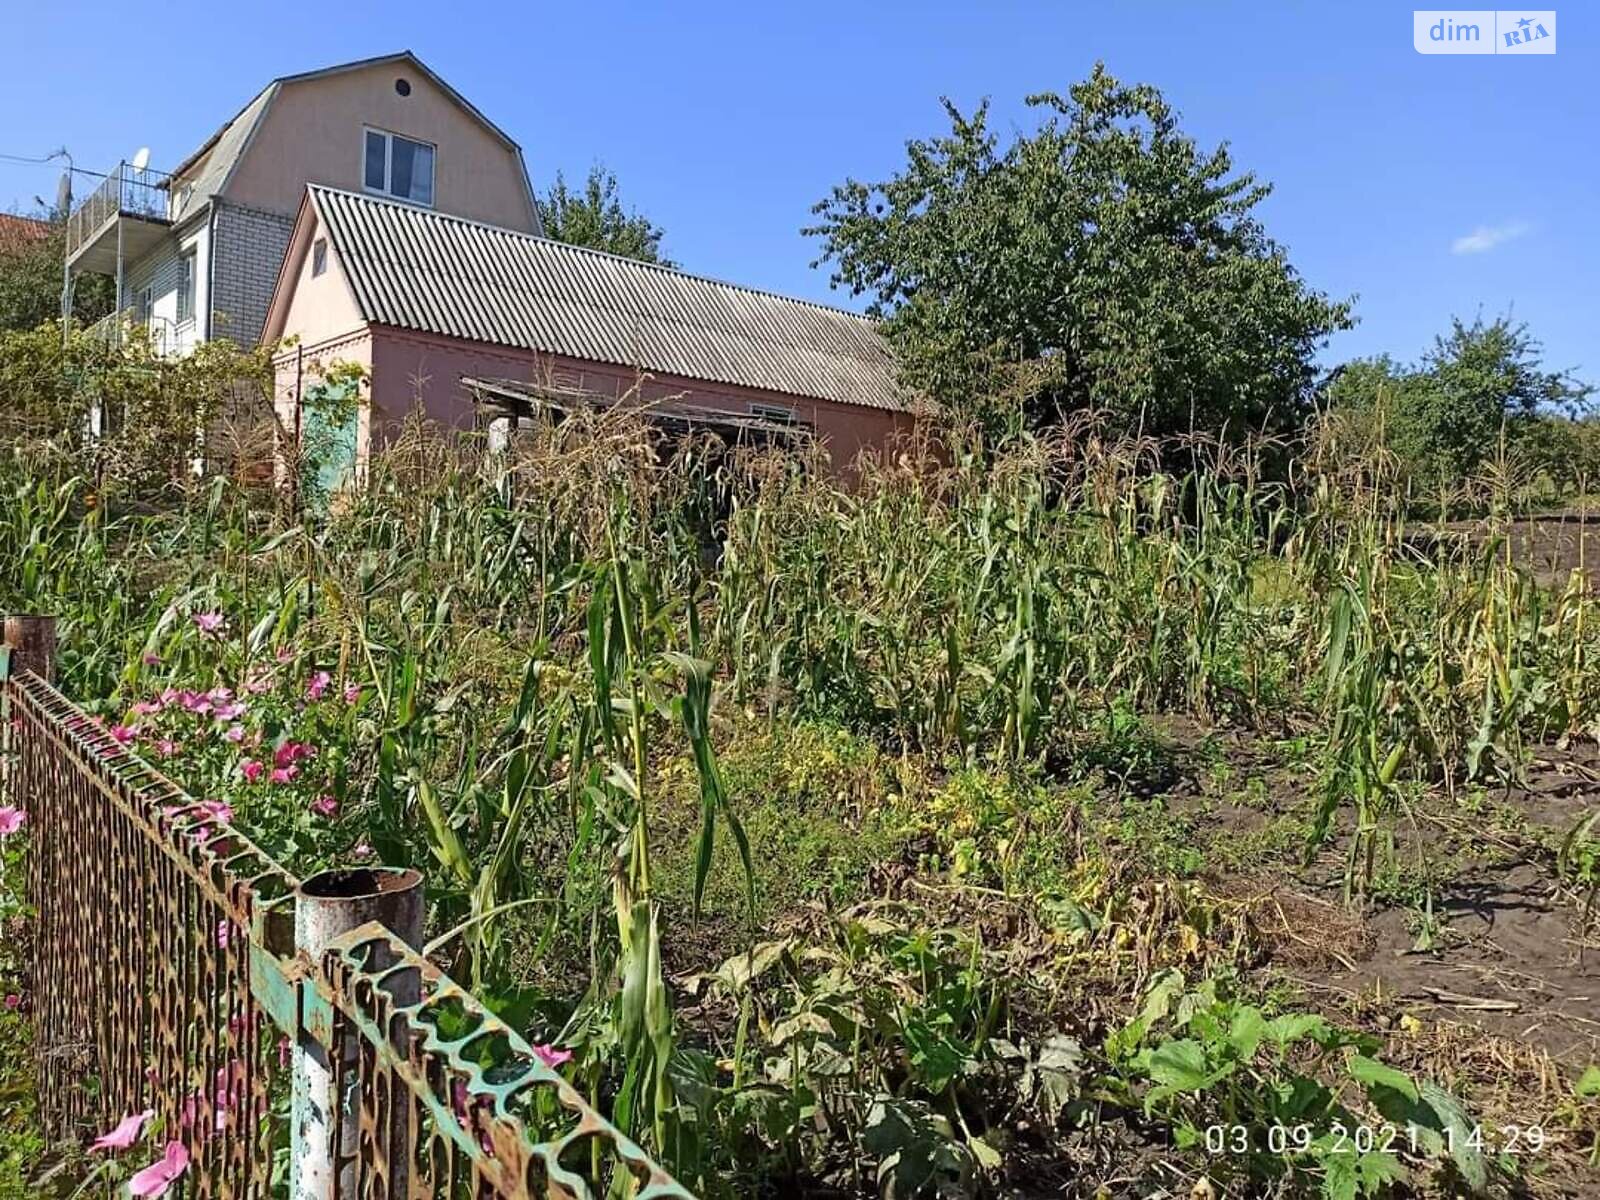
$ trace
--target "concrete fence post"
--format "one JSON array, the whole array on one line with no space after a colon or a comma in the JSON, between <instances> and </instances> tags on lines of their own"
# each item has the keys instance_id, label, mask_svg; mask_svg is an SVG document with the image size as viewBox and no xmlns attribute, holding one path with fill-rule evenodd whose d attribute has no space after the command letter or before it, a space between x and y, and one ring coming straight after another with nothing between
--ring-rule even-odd
<instances>
[{"instance_id":1,"label":"concrete fence post","mask_svg":"<svg viewBox=\"0 0 1600 1200\"><path fill-rule=\"evenodd\" d=\"M4 644L10 648L10 675L15 678L30 670L48 682L53 682L56 644L56 618L52 616L15 614L6 616L4 624Z\"/></svg>"},{"instance_id":2,"label":"concrete fence post","mask_svg":"<svg viewBox=\"0 0 1600 1200\"><path fill-rule=\"evenodd\" d=\"M359 1040L352 1035L328 1051L303 1031L293 1051L290 1200L328 1200L355 1196L355 1159L359 1142L356 1064ZM413 949L421 948L424 911L423 879L415 870L379 867L329 870L303 881L296 895L295 938L297 955L315 966L333 939L376 920ZM333 1055L345 1062L346 1094L335 1096ZM341 1145L333 1144L336 1111L341 1113ZM420 997L420 979L417 995L394 997L398 1003L415 1003ZM399 1180L397 1194L405 1194L405 1180ZM394 1157L404 1163L405 1154Z\"/></svg>"}]
</instances>

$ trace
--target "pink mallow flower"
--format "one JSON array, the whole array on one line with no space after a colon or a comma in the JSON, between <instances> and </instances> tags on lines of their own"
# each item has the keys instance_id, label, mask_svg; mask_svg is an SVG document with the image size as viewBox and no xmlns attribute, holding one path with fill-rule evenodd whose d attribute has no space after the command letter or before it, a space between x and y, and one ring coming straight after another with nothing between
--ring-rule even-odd
<instances>
[{"instance_id":1,"label":"pink mallow flower","mask_svg":"<svg viewBox=\"0 0 1600 1200\"><path fill-rule=\"evenodd\" d=\"M286 741L274 751L274 765L278 767L288 767L300 761L315 757L316 751L314 747L306 743L294 741Z\"/></svg>"},{"instance_id":2,"label":"pink mallow flower","mask_svg":"<svg viewBox=\"0 0 1600 1200\"><path fill-rule=\"evenodd\" d=\"M9 993L4 996L4 1005L8 1010L15 1011L21 1008L22 1000L21 995L14 993Z\"/></svg>"},{"instance_id":3,"label":"pink mallow flower","mask_svg":"<svg viewBox=\"0 0 1600 1200\"><path fill-rule=\"evenodd\" d=\"M165 758L171 758L177 751L177 743L173 740L168 738L164 738L159 740L154 744L158 754Z\"/></svg>"},{"instance_id":4,"label":"pink mallow flower","mask_svg":"<svg viewBox=\"0 0 1600 1200\"><path fill-rule=\"evenodd\" d=\"M310 810L317 815L329 819L335 818L339 810L338 800L332 795L325 794L318 797L311 803Z\"/></svg>"},{"instance_id":5,"label":"pink mallow flower","mask_svg":"<svg viewBox=\"0 0 1600 1200\"><path fill-rule=\"evenodd\" d=\"M275 768L271 771L269 778L272 784L289 784L298 776L299 767L292 765L287 767Z\"/></svg>"},{"instance_id":6,"label":"pink mallow flower","mask_svg":"<svg viewBox=\"0 0 1600 1200\"><path fill-rule=\"evenodd\" d=\"M225 623L225 619L222 613L214 611L210 612L194 614L194 623L202 633L210 635L218 633L223 627Z\"/></svg>"},{"instance_id":7,"label":"pink mallow flower","mask_svg":"<svg viewBox=\"0 0 1600 1200\"><path fill-rule=\"evenodd\" d=\"M109 733L119 744L126 745L131 743L137 738L137 731L136 727L124 725L117 725L110 728Z\"/></svg>"},{"instance_id":8,"label":"pink mallow flower","mask_svg":"<svg viewBox=\"0 0 1600 1200\"><path fill-rule=\"evenodd\" d=\"M573 1052L569 1050L558 1048L552 1045L541 1045L537 1044L532 1047L534 1055L547 1067L553 1070L573 1059Z\"/></svg>"},{"instance_id":9,"label":"pink mallow flower","mask_svg":"<svg viewBox=\"0 0 1600 1200\"><path fill-rule=\"evenodd\" d=\"M128 1186L130 1196L148 1200L152 1200L165 1195L173 1183L186 1172L190 1159L189 1152L181 1141L172 1140L167 1143L162 1158L135 1174L130 1180Z\"/></svg>"},{"instance_id":10,"label":"pink mallow flower","mask_svg":"<svg viewBox=\"0 0 1600 1200\"><path fill-rule=\"evenodd\" d=\"M343 692L343 699L348 704L354 704L360 699L361 693L361 689L359 685L355 683L347 684Z\"/></svg>"},{"instance_id":11,"label":"pink mallow flower","mask_svg":"<svg viewBox=\"0 0 1600 1200\"><path fill-rule=\"evenodd\" d=\"M264 770L263 764L255 760L246 760L242 765L241 770L247 782L253 783L259 780Z\"/></svg>"},{"instance_id":12,"label":"pink mallow flower","mask_svg":"<svg viewBox=\"0 0 1600 1200\"><path fill-rule=\"evenodd\" d=\"M20 831L26 822L26 814L14 805L0 806L0 836L9 836Z\"/></svg>"},{"instance_id":13,"label":"pink mallow flower","mask_svg":"<svg viewBox=\"0 0 1600 1200\"><path fill-rule=\"evenodd\" d=\"M247 705L241 701L229 701L214 705L212 713L215 720L222 721L231 721L243 715L247 710Z\"/></svg>"},{"instance_id":14,"label":"pink mallow flower","mask_svg":"<svg viewBox=\"0 0 1600 1200\"><path fill-rule=\"evenodd\" d=\"M223 737L231 743L238 744L242 742L246 735L246 730L241 724L233 724L223 733Z\"/></svg>"},{"instance_id":15,"label":"pink mallow flower","mask_svg":"<svg viewBox=\"0 0 1600 1200\"><path fill-rule=\"evenodd\" d=\"M161 712L164 706L161 697L152 700L135 702L131 707L131 715L138 716L152 715Z\"/></svg>"},{"instance_id":16,"label":"pink mallow flower","mask_svg":"<svg viewBox=\"0 0 1600 1200\"><path fill-rule=\"evenodd\" d=\"M307 686L307 697L312 700L321 700L332 682L332 676L326 671L318 671L310 679Z\"/></svg>"},{"instance_id":17,"label":"pink mallow flower","mask_svg":"<svg viewBox=\"0 0 1600 1200\"><path fill-rule=\"evenodd\" d=\"M127 1149L137 1140L145 1123L154 1116L153 1110L148 1109L125 1117L112 1129L94 1140L90 1147L91 1151Z\"/></svg>"},{"instance_id":18,"label":"pink mallow flower","mask_svg":"<svg viewBox=\"0 0 1600 1200\"><path fill-rule=\"evenodd\" d=\"M351 853L353 857L359 860L364 860L373 854L373 848L364 841L359 843L352 849Z\"/></svg>"},{"instance_id":19,"label":"pink mallow flower","mask_svg":"<svg viewBox=\"0 0 1600 1200\"><path fill-rule=\"evenodd\" d=\"M206 818L219 824L226 824L232 821L234 814L232 808L224 802L218 801L203 801L197 807Z\"/></svg>"}]
</instances>

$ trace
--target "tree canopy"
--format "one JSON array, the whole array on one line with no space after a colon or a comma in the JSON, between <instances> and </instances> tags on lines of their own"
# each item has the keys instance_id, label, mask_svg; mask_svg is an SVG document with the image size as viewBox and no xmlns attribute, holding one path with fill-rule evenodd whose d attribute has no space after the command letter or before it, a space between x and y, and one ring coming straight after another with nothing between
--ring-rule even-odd
<instances>
[{"instance_id":1,"label":"tree canopy","mask_svg":"<svg viewBox=\"0 0 1600 1200\"><path fill-rule=\"evenodd\" d=\"M1470 474L1495 455L1504 435L1511 444L1546 435L1541 418L1579 417L1593 388L1564 372L1544 368L1540 345L1526 326L1505 315L1489 322L1478 316L1470 325L1457 317L1416 366L1402 366L1387 355L1352 361L1335 370L1326 387L1331 409L1370 416L1382 424L1385 441L1413 476L1430 483L1453 482Z\"/></svg>"},{"instance_id":2,"label":"tree canopy","mask_svg":"<svg viewBox=\"0 0 1600 1200\"><path fill-rule=\"evenodd\" d=\"M0 330L32 329L60 316L65 244L65 221L57 215L0 222ZM113 285L105 276L83 275L74 282L74 315L84 324L98 319L111 310Z\"/></svg>"},{"instance_id":3,"label":"tree canopy","mask_svg":"<svg viewBox=\"0 0 1600 1200\"><path fill-rule=\"evenodd\" d=\"M581 190L570 189L560 171L548 192L536 200L546 236L554 240L604 251L637 260L669 266L675 265L661 254L662 230L637 211L622 205L616 176L601 165L592 166Z\"/></svg>"},{"instance_id":4,"label":"tree canopy","mask_svg":"<svg viewBox=\"0 0 1600 1200\"><path fill-rule=\"evenodd\" d=\"M948 135L908 142L905 168L880 184L848 180L813 208L818 222L803 232L819 237L836 285L865 296L899 355L905 380L954 412L993 422L1021 417L1036 426L1087 406L1104 411L1125 428L1157 432L1291 427L1308 411L1317 374L1312 352L1329 333L1350 325L1349 307L1307 287L1253 213L1270 187L1235 168L1226 145L1205 152L1179 129L1177 117L1155 87L1124 85L1099 66L1064 96L1048 93L1027 98L1044 119L1003 147L988 125L988 102L967 117L947 100Z\"/></svg>"}]
</instances>

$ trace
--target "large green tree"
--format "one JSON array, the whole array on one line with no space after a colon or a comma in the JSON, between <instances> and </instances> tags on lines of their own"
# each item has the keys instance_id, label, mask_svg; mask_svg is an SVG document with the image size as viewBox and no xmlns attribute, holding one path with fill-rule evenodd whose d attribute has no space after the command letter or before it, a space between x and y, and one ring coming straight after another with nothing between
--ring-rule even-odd
<instances>
[{"instance_id":1,"label":"large green tree","mask_svg":"<svg viewBox=\"0 0 1600 1200\"><path fill-rule=\"evenodd\" d=\"M65 222L58 216L41 216L0 222L0 330L30 329L60 316L65 244ZM74 317L87 324L111 311L113 284L107 277L79 276L74 285Z\"/></svg>"},{"instance_id":2,"label":"large green tree","mask_svg":"<svg viewBox=\"0 0 1600 1200\"><path fill-rule=\"evenodd\" d=\"M957 413L1004 421L1017 412L1036 425L1088 406L1107 412L1126 428L1158 432L1290 427L1304 417L1315 385L1312 353L1329 332L1349 326L1349 307L1308 288L1253 213L1270 188L1234 166L1226 145L1205 152L1180 130L1174 112L1153 86L1125 86L1099 66L1066 94L1029 97L1043 120L1003 147L988 126L987 103L968 117L947 101L948 135L908 142L906 167L880 184L848 180L814 208L818 223L804 232L819 237L835 284L868 296L899 356L905 380Z\"/></svg>"},{"instance_id":3,"label":"large green tree","mask_svg":"<svg viewBox=\"0 0 1600 1200\"><path fill-rule=\"evenodd\" d=\"M1535 457L1549 458L1552 431L1562 428L1559 423L1581 416L1593 388L1564 371L1550 371L1543 365L1541 347L1526 325L1506 315L1489 322L1478 316L1470 324L1454 317L1450 327L1414 367L1399 365L1387 355L1345 363L1332 374L1326 391L1333 410L1370 416L1381 422L1384 440L1414 477L1428 484L1460 481L1498 454L1501 444L1529 449L1545 446Z\"/></svg>"},{"instance_id":4,"label":"large green tree","mask_svg":"<svg viewBox=\"0 0 1600 1200\"><path fill-rule=\"evenodd\" d=\"M581 189L572 191L559 171L550 190L537 201L546 236L554 240L604 251L637 260L669 266L675 265L661 254L662 230L637 211L622 205L616 176L601 165L592 167Z\"/></svg>"}]
</instances>

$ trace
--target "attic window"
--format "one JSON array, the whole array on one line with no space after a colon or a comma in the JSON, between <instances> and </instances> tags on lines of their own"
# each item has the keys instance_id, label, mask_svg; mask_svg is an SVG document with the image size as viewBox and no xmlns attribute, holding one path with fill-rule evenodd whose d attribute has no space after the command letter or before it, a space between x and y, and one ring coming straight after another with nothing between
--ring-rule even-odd
<instances>
[{"instance_id":1,"label":"attic window","mask_svg":"<svg viewBox=\"0 0 1600 1200\"><path fill-rule=\"evenodd\" d=\"M371 128L364 132L363 181L368 192L428 206L433 205L435 149L433 145Z\"/></svg>"},{"instance_id":2,"label":"attic window","mask_svg":"<svg viewBox=\"0 0 1600 1200\"><path fill-rule=\"evenodd\" d=\"M312 277L319 276L325 272L327 263L327 243L326 238L319 238L314 241L312 252Z\"/></svg>"},{"instance_id":3,"label":"attic window","mask_svg":"<svg viewBox=\"0 0 1600 1200\"><path fill-rule=\"evenodd\" d=\"M395 80L394 87L397 94L403 97L409 96L411 92L411 86L408 80L402 77Z\"/></svg>"}]
</instances>

